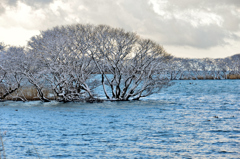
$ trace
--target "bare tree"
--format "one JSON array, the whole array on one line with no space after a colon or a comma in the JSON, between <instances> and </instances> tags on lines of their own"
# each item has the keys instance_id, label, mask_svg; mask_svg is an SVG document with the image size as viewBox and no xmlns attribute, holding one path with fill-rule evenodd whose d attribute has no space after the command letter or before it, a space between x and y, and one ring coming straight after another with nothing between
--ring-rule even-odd
<instances>
[{"instance_id":1,"label":"bare tree","mask_svg":"<svg viewBox=\"0 0 240 159\"><path fill-rule=\"evenodd\" d=\"M159 78L159 70L156 70L156 68L160 68L161 62L162 57L167 56L163 48L150 40L143 40L138 37L135 33L125 32L124 30L111 28L107 26L102 25L97 27L95 31L95 35L93 40L95 44L95 49L91 50L93 59L96 64L99 71L102 76L102 84L105 95L107 99L114 100L127 100L131 99L136 100L140 99L141 97L145 97L160 90L162 87L168 83L168 81ZM106 85L110 87L110 91L111 92L107 91Z\"/></svg>"},{"instance_id":2,"label":"bare tree","mask_svg":"<svg viewBox=\"0 0 240 159\"><path fill-rule=\"evenodd\" d=\"M232 64L232 70L233 74L238 75L240 75L240 54L238 54L231 56L229 59L231 60Z\"/></svg>"},{"instance_id":3,"label":"bare tree","mask_svg":"<svg viewBox=\"0 0 240 159\"><path fill-rule=\"evenodd\" d=\"M0 53L0 100L4 100L5 98L9 96L13 99L20 99L24 101L26 100L25 98L20 96L17 91L20 88L23 77L21 74L18 65L19 67L19 59L17 55L19 55L23 53L24 52L24 48L22 47L11 47L5 46L2 44L1 43L0 50L1 48ZM16 94L13 97L13 93L18 93Z\"/></svg>"},{"instance_id":4,"label":"bare tree","mask_svg":"<svg viewBox=\"0 0 240 159\"><path fill-rule=\"evenodd\" d=\"M93 87L94 87L96 83L94 80L90 80L90 78L93 74L91 73L94 71L93 62L88 53L87 37L91 33L87 32L90 26L75 25L77 26L68 26L56 27L50 30L42 31L40 35L32 38L28 45L30 50L39 61L39 62L43 64L42 67L44 67L43 75L57 96L57 100L65 102L83 100L87 98L93 99L95 94L92 94L92 88L89 87L88 82L91 82Z\"/></svg>"},{"instance_id":5,"label":"bare tree","mask_svg":"<svg viewBox=\"0 0 240 159\"><path fill-rule=\"evenodd\" d=\"M44 69L44 64L39 61L39 59L34 56L33 55L30 50L25 50L24 54L20 55L21 54L17 55L22 57L19 57L20 64L19 62L19 68L20 72L27 81L34 86L34 87L37 91L37 95L40 100L44 102L50 102L50 100L46 97L45 96L43 92L44 87L46 87L46 81L44 77L45 70Z\"/></svg>"},{"instance_id":6,"label":"bare tree","mask_svg":"<svg viewBox=\"0 0 240 159\"><path fill-rule=\"evenodd\" d=\"M165 69L166 70L166 74L165 76L171 80L177 80L182 79L185 72L185 61L181 58L171 57L170 60L167 61Z\"/></svg>"}]
</instances>

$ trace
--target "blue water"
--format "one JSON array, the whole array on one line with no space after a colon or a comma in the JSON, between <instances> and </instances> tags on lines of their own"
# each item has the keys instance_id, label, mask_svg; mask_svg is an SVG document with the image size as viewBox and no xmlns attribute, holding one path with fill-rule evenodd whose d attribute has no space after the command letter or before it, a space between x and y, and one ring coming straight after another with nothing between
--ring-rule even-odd
<instances>
[{"instance_id":1,"label":"blue water","mask_svg":"<svg viewBox=\"0 0 240 159\"><path fill-rule=\"evenodd\" d=\"M240 158L240 80L222 80L216 81L209 80L205 81L175 81L173 86L164 89L158 94L153 95L141 101L120 102L86 103L68 103L66 104L54 102L49 103L33 102L4 102L0 103L0 129L3 136L6 156L8 159L57 158L146 158Z\"/></svg>"}]
</instances>

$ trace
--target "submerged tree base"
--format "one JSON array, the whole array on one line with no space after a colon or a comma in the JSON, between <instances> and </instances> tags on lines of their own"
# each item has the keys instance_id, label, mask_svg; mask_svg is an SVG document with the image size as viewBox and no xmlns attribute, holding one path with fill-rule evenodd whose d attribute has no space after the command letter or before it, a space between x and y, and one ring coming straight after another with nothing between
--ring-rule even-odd
<instances>
[{"instance_id":1,"label":"submerged tree base","mask_svg":"<svg viewBox=\"0 0 240 159\"><path fill-rule=\"evenodd\" d=\"M104 101L103 99L95 98L87 98L85 101L89 103L100 103Z\"/></svg>"}]
</instances>

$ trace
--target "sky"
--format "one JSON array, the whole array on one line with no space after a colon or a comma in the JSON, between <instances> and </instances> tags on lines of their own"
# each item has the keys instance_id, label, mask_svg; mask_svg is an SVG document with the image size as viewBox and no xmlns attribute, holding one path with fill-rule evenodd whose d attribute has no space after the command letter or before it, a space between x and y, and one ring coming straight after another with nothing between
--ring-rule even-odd
<instances>
[{"instance_id":1,"label":"sky","mask_svg":"<svg viewBox=\"0 0 240 159\"><path fill-rule=\"evenodd\" d=\"M52 27L64 25L81 23L84 24L95 24L93 25L105 24L113 27L122 28L128 31L135 32L143 38L148 38L158 43L165 48L167 52L177 57L198 58L224 58L235 54L240 53L240 0L0 0L0 41L10 45L21 46L25 46L31 37L40 34L41 30L51 29Z\"/></svg>"}]
</instances>

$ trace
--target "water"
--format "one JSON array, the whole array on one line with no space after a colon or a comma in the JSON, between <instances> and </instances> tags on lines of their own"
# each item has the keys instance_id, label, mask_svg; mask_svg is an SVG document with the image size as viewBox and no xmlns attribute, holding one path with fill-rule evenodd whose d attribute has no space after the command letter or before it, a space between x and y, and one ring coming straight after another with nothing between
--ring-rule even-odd
<instances>
[{"instance_id":1,"label":"water","mask_svg":"<svg viewBox=\"0 0 240 159\"><path fill-rule=\"evenodd\" d=\"M159 94L153 95L141 101L120 102L88 103L68 103L66 104L54 102L49 103L33 102L6 102L0 103L0 119L1 133L7 132L3 136L6 155L8 159L56 158L164 158L240 158L240 80L226 80L222 81L174 81L175 85L162 90Z\"/></svg>"}]
</instances>

